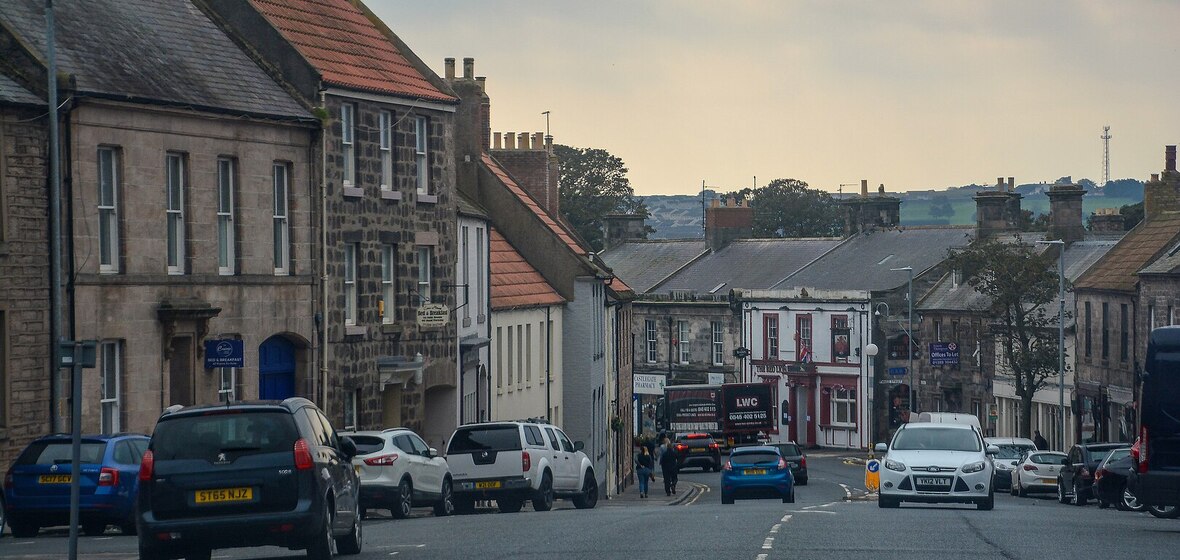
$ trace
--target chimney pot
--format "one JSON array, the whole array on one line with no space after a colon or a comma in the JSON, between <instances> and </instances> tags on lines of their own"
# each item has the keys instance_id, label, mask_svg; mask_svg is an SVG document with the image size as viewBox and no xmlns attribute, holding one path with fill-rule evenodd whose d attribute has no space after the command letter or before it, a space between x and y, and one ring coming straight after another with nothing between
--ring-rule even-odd
<instances>
[{"instance_id":1,"label":"chimney pot","mask_svg":"<svg viewBox=\"0 0 1180 560\"><path fill-rule=\"evenodd\" d=\"M534 132L532 139L532 150L543 150L545 145L544 142L544 134L541 132Z\"/></svg>"},{"instance_id":2,"label":"chimney pot","mask_svg":"<svg viewBox=\"0 0 1180 560\"><path fill-rule=\"evenodd\" d=\"M863 197L867 197L868 195L868 189L867 180L863 179L861 181L861 196Z\"/></svg>"},{"instance_id":3,"label":"chimney pot","mask_svg":"<svg viewBox=\"0 0 1180 560\"><path fill-rule=\"evenodd\" d=\"M1168 145L1166 148L1165 167L1165 171L1172 172L1176 171L1176 145Z\"/></svg>"},{"instance_id":4,"label":"chimney pot","mask_svg":"<svg viewBox=\"0 0 1180 560\"><path fill-rule=\"evenodd\" d=\"M1005 181L1003 177L998 177L997 180L997 189L999 190L1003 190L1005 186Z\"/></svg>"},{"instance_id":5,"label":"chimney pot","mask_svg":"<svg viewBox=\"0 0 1180 560\"><path fill-rule=\"evenodd\" d=\"M463 78L468 80L473 79L474 75L474 58L470 57L463 58Z\"/></svg>"},{"instance_id":6,"label":"chimney pot","mask_svg":"<svg viewBox=\"0 0 1180 560\"><path fill-rule=\"evenodd\" d=\"M515 132L504 132L504 150L515 150Z\"/></svg>"},{"instance_id":7,"label":"chimney pot","mask_svg":"<svg viewBox=\"0 0 1180 560\"><path fill-rule=\"evenodd\" d=\"M1014 191L1015 188L1014 177L1008 177L1007 182L1009 192L1010 191Z\"/></svg>"},{"instance_id":8,"label":"chimney pot","mask_svg":"<svg viewBox=\"0 0 1180 560\"><path fill-rule=\"evenodd\" d=\"M498 132L493 133L494 143L494 150L498 150L502 149L502 133Z\"/></svg>"},{"instance_id":9,"label":"chimney pot","mask_svg":"<svg viewBox=\"0 0 1180 560\"><path fill-rule=\"evenodd\" d=\"M449 57L444 59L445 73L445 78L448 80L453 80L455 77L455 58Z\"/></svg>"},{"instance_id":10,"label":"chimney pot","mask_svg":"<svg viewBox=\"0 0 1180 560\"><path fill-rule=\"evenodd\" d=\"M479 87L481 92L486 91L486 77L476 77L475 79Z\"/></svg>"},{"instance_id":11,"label":"chimney pot","mask_svg":"<svg viewBox=\"0 0 1180 560\"><path fill-rule=\"evenodd\" d=\"M1150 177L1150 181L1153 182L1158 182L1159 180L1159 174L1152 173Z\"/></svg>"},{"instance_id":12,"label":"chimney pot","mask_svg":"<svg viewBox=\"0 0 1180 560\"><path fill-rule=\"evenodd\" d=\"M885 188L883 183L882 183L880 184L879 185L878 194L883 196L885 193Z\"/></svg>"}]
</instances>

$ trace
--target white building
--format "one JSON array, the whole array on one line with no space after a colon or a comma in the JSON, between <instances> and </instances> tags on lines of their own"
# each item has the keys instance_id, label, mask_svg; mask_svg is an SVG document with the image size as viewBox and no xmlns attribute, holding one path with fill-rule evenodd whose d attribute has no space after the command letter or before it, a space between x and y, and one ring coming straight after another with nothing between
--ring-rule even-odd
<instances>
[{"instance_id":1,"label":"white building","mask_svg":"<svg viewBox=\"0 0 1180 560\"><path fill-rule=\"evenodd\" d=\"M491 332L492 328L490 286L490 252L489 221L485 212L464 196L460 195L459 202L457 268L456 272L458 301L454 319L457 323L459 399L456 421L459 425L487 420L490 401L489 385Z\"/></svg>"}]
</instances>

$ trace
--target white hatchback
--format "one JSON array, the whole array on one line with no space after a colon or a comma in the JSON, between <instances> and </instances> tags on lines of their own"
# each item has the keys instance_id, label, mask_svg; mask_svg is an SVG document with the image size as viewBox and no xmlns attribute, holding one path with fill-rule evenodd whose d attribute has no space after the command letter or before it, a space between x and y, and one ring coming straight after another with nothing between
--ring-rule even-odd
<instances>
[{"instance_id":1,"label":"white hatchback","mask_svg":"<svg viewBox=\"0 0 1180 560\"><path fill-rule=\"evenodd\" d=\"M363 516L365 509L388 509L396 519L409 516L413 507L432 506L436 516L451 515L454 511L451 474L446 460L439 456L436 449L428 447L416 433L406 428L391 428L381 431L363 431L340 434L349 436L356 445L359 454L351 460L360 480L360 505Z\"/></svg>"},{"instance_id":2,"label":"white hatchback","mask_svg":"<svg viewBox=\"0 0 1180 560\"><path fill-rule=\"evenodd\" d=\"M897 508L901 502L948 503L974 503L981 511L994 508L993 464L988 455L1000 451L994 446L985 446L980 432L971 425L950 423L920 423L905 424L898 429L889 445L878 444L875 450L884 455L880 472L879 508Z\"/></svg>"},{"instance_id":3,"label":"white hatchback","mask_svg":"<svg viewBox=\"0 0 1180 560\"><path fill-rule=\"evenodd\" d=\"M1057 478L1061 468L1067 457L1065 453L1049 451L1031 451L1024 456L1014 470L1011 485L1011 495L1025 496L1029 493L1038 492L1054 492L1057 488Z\"/></svg>"}]
</instances>

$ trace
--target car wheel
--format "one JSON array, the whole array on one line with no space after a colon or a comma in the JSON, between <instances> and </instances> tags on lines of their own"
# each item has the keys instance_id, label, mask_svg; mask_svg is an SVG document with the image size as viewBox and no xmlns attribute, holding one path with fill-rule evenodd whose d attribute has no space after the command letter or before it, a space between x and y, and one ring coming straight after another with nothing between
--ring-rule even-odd
<instances>
[{"instance_id":1,"label":"car wheel","mask_svg":"<svg viewBox=\"0 0 1180 560\"><path fill-rule=\"evenodd\" d=\"M341 554L352 555L358 554L361 552L363 532L362 525L358 509L358 515L354 517L353 526L349 534L335 539L337 551Z\"/></svg>"},{"instance_id":2,"label":"car wheel","mask_svg":"<svg viewBox=\"0 0 1180 560\"><path fill-rule=\"evenodd\" d=\"M461 497L457 498L453 498L454 502L454 511L458 514L472 514L475 510L474 500L470 498L464 498Z\"/></svg>"},{"instance_id":3,"label":"car wheel","mask_svg":"<svg viewBox=\"0 0 1180 560\"><path fill-rule=\"evenodd\" d=\"M1017 487L1015 483L1014 483L1009 486L1010 495L1013 496L1018 496L1018 491Z\"/></svg>"},{"instance_id":4,"label":"car wheel","mask_svg":"<svg viewBox=\"0 0 1180 560\"><path fill-rule=\"evenodd\" d=\"M1145 506L1139 502L1136 496L1128 489L1123 489L1122 499L1116 504L1120 510L1129 511L1140 512L1144 510Z\"/></svg>"},{"instance_id":5,"label":"car wheel","mask_svg":"<svg viewBox=\"0 0 1180 560\"><path fill-rule=\"evenodd\" d=\"M598 499L598 489L597 484L592 472L588 471L585 476L582 491L573 497L573 502L576 508L581 509L591 509L596 506Z\"/></svg>"},{"instance_id":6,"label":"car wheel","mask_svg":"<svg viewBox=\"0 0 1180 560\"><path fill-rule=\"evenodd\" d=\"M1057 498L1059 503L1064 504L1069 503L1069 496L1065 491L1063 482L1058 478L1057 485Z\"/></svg>"},{"instance_id":7,"label":"car wheel","mask_svg":"<svg viewBox=\"0 0 1180 560\"><path fill-rule=\"evenodd\" d=\"M208 549L203 549L199 550L191 550L186 552L184 556L185 560L210 560L212 551Z\"/></svg>"},{"instance_id":8,"label":"car wheel","mask_svg":"<svg viewBox=\"0 0 1180 560\"><path fill-rule=\"evenodd\" d=\"M553 508L554 496L552 482L551 473L545 472L542 479L540 487L532 501L534 511L549 511Z\"/></svg>"},{"instance_id":9,"label":"car wheel","mask_svg":"<svg viewBox=\"0 0 1180 560\"><path fill-rule=\"evenodd\" d=\"M808 479L807 477L803 477L798 480L797 484L800 486L806 486L808 483Z\"/></svg>"},{"instance_id":10,"label":"car wheel","mask_svg":"<svg viewBox=\"0 0 1180 560\"><path fill-rule=\"evenodd\" d=\"M307 557L313 560L330 560L334 557L334 552L335 541L332 534L332 512L325 498L322 517L323 521L323 525L319 530L320 534L314 537L307 550Z\"/></svg>"},{"instance_id":11,"label":"car wheel","mask_svg":"<svg viewBox=\"0 0 1180 560\"><path fill-rule=\"evenodd\" d=\"M1104 498L1099 497L1097 501L1097 505L1099 509L1107 509L1110 507L1110 503L1103 499Z\"/></svg>"},{"instance_id":12,"label":"car wheel","mask_svg":"<svg viewBox=\"0 0 1180 560\"><path fill-rule=\"evenodd\" d=\"M523 504L523 500L517 499L501 498L496 500L498 509L501 513L515 513L521 511Z\"/></svg>"},{"instance_id":13,"label":"car wheel","mask_svg":"<svg viewBox=\"0 0 1180 560\"><path fill-rule=\"evenodd\" d=\"M105 531L106 527L106 523L101 521L93 521L89 522L82 523L82 531L87 536L101 536Z\"/></svg>"},{"instance_id":14,"label":"car wheel","mask_svg":"<svg viewBox=\"0 0 1180 560\"><path fill-rule=\"evenodd\" d=\"M1167 506L1147 505L1147 511L1153 516L1163 519L1174 519L1180 516L1180 507L1172 506Z\"/></svg>"},{"instance_id":15,"label":"car wheel","mask_svg":"<svg viewBox=\"0 0 1180 560\"><path fill-rule=\"evenodd\" d=\"M721 468L720 464L714 464L712 467L712 471L714 472L718 472L722 469Z\"/></svg>"},{"instance_id":16,"label":"car wheel","mask_svg":"<svg viewBox=\"0 0 1180 560\"><path fill-rule=\"evenodd\" d=\"M722 492L721 497L721 504L734 504L734 499L732 495Z\"/></svg>"},{"instance_id":17,"label":"car wheel","mask_svg":"<svg viewBox=\"0 0 1180 560\"><path fill-rule=\"evenodd\" d=\"M879 508L884 509L892 509L899 508L900 504L900 501L896 499L883 496L879 496L878 500L878 504Z\"/></svg>"},{"instance_id":18,"label":"car wheel","mask_svg":"<svg viewBox=\"0 0 1180 560\"><path fill-rule=\"evenodd\" d=\"M137 534L137 529L136 522L133 520L122 523L119 527L120 531L123 535L132 535L132 536Z\"/></svg>"},{"instance_id":19,"label":"car wheel","mask_svg":"<svg viewBox=\"0 0 1180 560\"><path fill-rule=\"evenodd\" d=\"M6 523L6 515L4 505L4 501L1 494L0 497L0 538L4 537L3 536Z\"/></svg>"},{"instance_id":20,"label":"car wheel","mask_svg":"<svg viewBox=\"0 0 1180 560\"><path fill-rule=\"evenodd\" d=\"M795 503L795 492L793 487L791 491L787 496L782 497L782 503Z\"/></svg>"},{"instance_id":21,"label":"car wheel","mask_svg":"<svg viewBox=\"0 0 1180 560\"><path fill-rule=\"evenodd\" d=\"M162 552L154 548L149 548L142 539L138 542L139 560L164 560L165 556Z\"/></svg>"},{"instance_id":22,"label":"car wheel","mask_svg":"<svg viewBox=\"0 0 1180 560\"><path fill-rule=\"evenodd\" d=\"M17 538L31 538L36 536L39 530L39 526L35 524L18 523L14 521L10 525L13 536Z\"/></svg>"},{"instance_id":23,"label":"car wheel","mask_svg":"<svg viewBox=\"0 0 1180 560\"><path fill-rule=\"evenodd\" d=\"M1073 504L1077 506L1085 506L1088 502L1088 497L1084 494L1082 490L1079 486L1078 482L1075 481L1073 487Z\"/></svg>"},{"instance_id":24,"label":"car wheel","mask_svg":"<svg viewBox=\"0 0 1180 560\"><path fill-rule=\"evenodd\" d=\"M394 502L390 508L391 513L394 518L401 519L408 517L412 511L412 495L413 489L412 484L408 478L403 478L398 487L397 494Z\"/></svg>"},{"instance_id":25,"label":"car wheel","mask_svg":"<svg viewBox=\"0 0 1180 560\"><path fill-rule=\"evenodd\" d=\"M994 493L994 488L989 488L989 493L987 497L981 501L977 502L977 509L984 511L989 511L994 509L994 502L995 498Z\"/></svg>"},{"instance_id":26,"label":"car wheel","mask_svg":"<svg viewBox=\"0 0 1180 560\"><path fill-rule=\"evenodd\" d=\"M453 514L456 508L453 493L452 481L448 478L443 481L439 502L434 507L434 516L448 516Z\"/></svg>"}]
</instances>

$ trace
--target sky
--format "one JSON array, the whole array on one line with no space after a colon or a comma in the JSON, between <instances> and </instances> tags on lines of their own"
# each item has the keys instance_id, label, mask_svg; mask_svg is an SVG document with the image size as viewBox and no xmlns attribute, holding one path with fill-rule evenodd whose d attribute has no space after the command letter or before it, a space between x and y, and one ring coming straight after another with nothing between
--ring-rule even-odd
<instances>
[{"instance_id":1,"label":"sky","mask_svg":"<svg viewBox=\"0 0 1180 560\"><path fill-rule=\"evenodd\" d=\"M858 189L861 178L892 191L935 189L968 184L994 184L996 177L1015 177L1017 183L1050 182L1067 175L1101 181L1104 125L1110 125L1110 177L1145 179L1163 169L1164 145L1180 143L1179 3L1170 0L1070 1L913 1L429 0L365 0L387 25L440 76L445 58L475 58L475 76L486 76L494 131L545 131L547 110L555 143L605 150L623 159L636 195L695 194L704 186L723 191L764 184L775 178L797 178L825 191Z\"/></svg>"}]
</instances>

